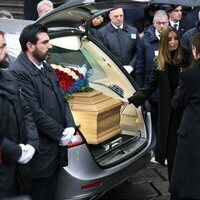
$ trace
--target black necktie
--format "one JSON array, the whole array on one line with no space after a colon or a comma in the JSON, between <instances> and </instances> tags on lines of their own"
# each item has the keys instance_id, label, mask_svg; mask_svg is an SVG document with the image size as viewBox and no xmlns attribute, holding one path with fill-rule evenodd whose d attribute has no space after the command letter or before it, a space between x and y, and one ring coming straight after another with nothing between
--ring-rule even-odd
<instances>
[{"instance_id":1,"label":"black necktie","mask_svg":"<svg viewBox=\"0 0 200 200\"><path fill-rule=\"evenodd\" d=\"M46 73L44 67L41 67L41 70L40 70L43 76L46 76Z\"/></svg>"},{"instance_id":2,"label":"black necktie","mask_svg":"<svg viewBox=\"0 0 200 200\"><path fill-rule=\"evenodd\" d=\"M178 30L178 24L175 24L173 25L176 30Z\"/></svg>"}]
</instances>

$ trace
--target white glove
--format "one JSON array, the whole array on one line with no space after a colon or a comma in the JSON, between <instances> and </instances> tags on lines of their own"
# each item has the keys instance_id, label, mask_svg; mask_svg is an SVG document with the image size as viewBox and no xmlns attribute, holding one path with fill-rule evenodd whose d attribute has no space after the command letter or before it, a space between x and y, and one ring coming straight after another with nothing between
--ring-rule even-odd
<instances>
[{"instance_id":1,"label":"white glove","mask_svg":"<svg viewBox=\"0 0 200 200\"><path fill-rule=\"evenodd\" d=\"M75 131L74 127L68 127L67 129L66 127L63 133L63 136L61 137L59 145L61 146L65 146L70 143L71 140L75 132Z\"/></svg>"},{"instance_id":2,"label":"white glove","mask_svg":"<svg viewBox=\"0 0 200 200\"><path fill-rule=\"evenodd\" d=\"M28 147L29 156L32 157L29 159L33 159L32 158L35 152L35 148L32 146L28 144L25 145Z\"/></svg>"},{"instance_id":3,"label":"white glove","mask_svg":"<svg viewBox=\"0 0 200 200\"><path fill-rule=\"evenodd\" d=\"M122 98L121 97L117 99L119 100L123 103L120 110L120 113L122 113L127 106L128 104L129 106L129 102L128 99Z\"/></svg>"},{"instance_id":4,"label":"white glove","mask_svg":"<svg viewBox=\"0 0 200 200\"><path fill-rule=\"evenodd\" d=\"M19 163L24 164L28 163L31 159L33 156L35 152L35 148L28 144L27 145L21 144L18 145L20 146L22 150L22 154L18 161Z\"/></svg>"},{"instance_id":5,"label":"white glove","mask_svg":"<svg viewBox=\"0 0 200 200\"><path fill-rule=\"evenodd\" d=\"M129 74L133 71L133 67L129 65L125 65L123 66Z\"/></svg>"},{"instance_id":6,"label":"white glove","mask_svg":"<svg viewBox=\"0 0 200 200\"><path fill-rule=\"evenodd\" d=\"M82 140L81 136L79 135L73 135L71 141L73 143L77 142L81 142Z\"/></svg>"}]
</instances>

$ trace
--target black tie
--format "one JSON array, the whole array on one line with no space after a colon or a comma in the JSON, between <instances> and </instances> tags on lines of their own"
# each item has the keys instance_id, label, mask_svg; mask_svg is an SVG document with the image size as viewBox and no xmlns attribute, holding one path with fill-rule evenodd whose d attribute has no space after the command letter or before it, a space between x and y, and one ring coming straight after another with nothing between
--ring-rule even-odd
<instances>
[{"instance_id":1,"label":"black tie","mask_svg":"<svg viewBox=\"0 0 200 200\"><path fill-rule=\"evenodd\" d=\"M41 70L42 75L45 76L46 76L46 73L44 67L42 67Z\"/></svg>"},{"instance_id":2,"label":"black tie","mask_svg":"<svg viewBox=\"0 0 200 200\"><path fill-rule=\"evenodd\" d=\"M178 30L178 24L175 24L173 25L176 30Z\"/></svg>"}]
</instances>

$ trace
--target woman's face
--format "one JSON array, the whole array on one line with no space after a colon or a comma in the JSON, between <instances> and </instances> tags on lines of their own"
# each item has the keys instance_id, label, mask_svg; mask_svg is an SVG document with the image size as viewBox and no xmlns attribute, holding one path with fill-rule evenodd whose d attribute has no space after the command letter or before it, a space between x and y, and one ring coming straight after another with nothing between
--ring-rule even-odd
<instances>
[{"instance_id":1,"label":"woman's face","mask_svg":"<svg viewBox=\"0 0 200 200\"><path fill-rule=\"evenodd\" d=\"M172 51L177 49L178 47L178 45L179 43L177 34L174 32L169 32L168 39L168 45L169 51Z\"/></svg>"},{"instance_id":2,"label":"woman's face","mask_svg":"<svg viewBox=\"0 0 200 200\"><path fill-rule=\"evenodd\" d=\"M93 26L97 26L101 24L101 22L102 24L104 19L103 16L98 16L93 19L92 20L92 24Z\"/></svg>"}]
</instances>

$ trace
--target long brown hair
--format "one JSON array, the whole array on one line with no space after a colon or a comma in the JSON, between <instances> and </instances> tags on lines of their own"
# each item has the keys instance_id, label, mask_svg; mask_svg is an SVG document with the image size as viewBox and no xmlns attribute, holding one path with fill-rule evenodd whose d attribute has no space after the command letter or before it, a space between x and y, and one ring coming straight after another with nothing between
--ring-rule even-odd
<instances>
[{"instance_id":1,"label":"long brown hair","mask_svg":"<svg viewBox=\"0 0 200 200\"><path fill-rule=\"evenodd\" d=\"M159 70L163 71L167 69L167 66L168 64L173 65L179 65L183 58L182 50L180 42L180 37L176 29L172 27L168 26L170 27L165 28L162 33L161 36L159 43L159 52L156 61L158 71ZM174 51L174 55L172 56L171 52L169 51L168 44L169 39L168 38L170 32L175 32L177 36L179 42L178 45L177 49Z\"/></svg>"},{"instance_id":2,"label":"long brown hair","mask_svg":"<svg viewBox=\"0 0 200 200\"><path fill-rule=\"evenodd\" d=\"M199 32L195 34L192 40L192 48L196 48L196 55L197 53L196 57L197 55L200 56L200 33ZM194 58L194 54L193 57L193 63L195 61Z\"/></svg>"}]
</instances>

